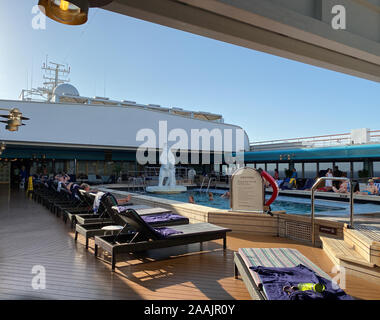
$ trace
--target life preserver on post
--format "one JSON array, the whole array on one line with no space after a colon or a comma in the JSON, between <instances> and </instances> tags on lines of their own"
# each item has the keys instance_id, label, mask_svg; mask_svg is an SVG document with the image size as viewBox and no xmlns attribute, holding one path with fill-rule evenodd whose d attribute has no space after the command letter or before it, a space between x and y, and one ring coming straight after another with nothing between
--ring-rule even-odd
<instances>
[{"instance_id":1,"label":"life preserver on post","mask_svg":"<svg viewBox=\"0 0 380 320\"><path fill-rule=\"evenodd\" d=\"M279 193L279 188L277 183L273 177L267 172L263 170L261 172L262 179L263 177L271 186L273 190L272 194L269 200L266 201L265 206L269 206L274 202L277 197Z\"/></svg>"}]
</instances>

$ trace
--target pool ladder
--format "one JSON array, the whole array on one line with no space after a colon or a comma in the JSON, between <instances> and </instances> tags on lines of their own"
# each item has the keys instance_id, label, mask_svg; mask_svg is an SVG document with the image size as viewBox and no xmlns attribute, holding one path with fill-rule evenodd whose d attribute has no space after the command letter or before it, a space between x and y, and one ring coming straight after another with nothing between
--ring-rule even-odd
<instances>
[{"instance_id":1,"label":"pool ladder","mask_svg":"<svg viewBox=\"0 0 380 320\"><path fill-rule=\"evenodd\" d=\"M316 241L315 236L315 191L322 181L330 180L335 181L348 181L349 183L350 195L350 225L349 223L350 228L354 228L354 197L352 180L348 178L344 177L321 177L317 179L317 180L314 184L311 189L311 219L312 231L311 229L312 235L312 243L314 247Z\"/></svg>"},{"instance_id":2,"label":"pool ladder","mask_svg":"<svg viewBox=\"0 0 380 320\"><path fill-rule=\"evenodd\" d=\"M201 186L199 192L201 194L203 186L205 185L205 182L208 178L207 190L206 188L206 193L208 192L212 181L215 180L216 182L216 178L212 178L204 177L202 181Z\"/></svg>"}]
</instances>

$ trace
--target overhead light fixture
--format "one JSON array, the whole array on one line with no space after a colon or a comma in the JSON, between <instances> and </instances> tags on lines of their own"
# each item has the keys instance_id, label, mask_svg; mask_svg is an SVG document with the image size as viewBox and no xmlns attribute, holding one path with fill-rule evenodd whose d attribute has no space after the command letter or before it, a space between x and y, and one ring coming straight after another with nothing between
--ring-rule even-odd
<instances>
[{"instance_id":1,"label":"overhead light fixture","mask_svg":"<svg viewBox=\"0 0 380 320\"><path fill-rule=\"evenodd\" d=\"M72 0L68 1L64 0L39 0L38 4L42 12L44 12L46 16L60 23L71 25L81 25L87 22L88 18L88 12L90 7L101 7L106 5L112 2L114 0Z\"/></svg>"},{"instance_id":2,"label":"overhead light fixture","mask_svg":"<svg viewBox=\"0 0 380 320\"><path fill-rule=\"evenodd\" d=\"M6 118L9 120L5 121L0 121L0 122L5 123L7 124L6 129L10 131L18 131L18 127L21 126L26 125L22 123L22 120L29 120L29 118L23 117L22 114L18 108L9 109L1 108L0 109L0 110L4 110L9 111L9 115L0 115L0 117Z\"/></svg>"},{"instance_id":3,"label":"overhead light fixture","mask_svg":"<svg viewBox=\"0 0 380 320\"><path fill-rule=\"evenodd\" d=\"M71 25L80 25L86 23L88 18L88 13L89 5L88 0L72 0L68 1L62 0L39 0L38 4L41 10L45 15L54 20L61 23Z\"/></svg>"}]
</instances>

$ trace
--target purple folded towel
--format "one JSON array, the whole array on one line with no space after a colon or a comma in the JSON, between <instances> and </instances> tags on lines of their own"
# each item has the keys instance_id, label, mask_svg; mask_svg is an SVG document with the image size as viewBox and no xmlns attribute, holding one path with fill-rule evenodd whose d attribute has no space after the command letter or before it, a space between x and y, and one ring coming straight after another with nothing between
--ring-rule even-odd
<instances>
[{"instance_id":1,"label":"purple folded towel","mask_svg":"<svg viewBox=\"0 0 380 320\"><path fill-rule=\"evenodd\" d=\"M271 300L312 300L321 299L344 300L352 300L353 298L345 293L342 289L334 287L332 281L326 279L320 276L310 269L301 264L295 267L288 267L280 268L256 266L258 267L249 267L259 275L261 281L268 299ZM322 283L326 289L321 294L313 291L296 291L290 294L290 295L282 290L284 286L296 286L300 283Z\"/></svg>"},{"instance_id":2,"label":"purple folded towel","mask_svg":"<svg viewBox=\"0 0 380 320\"><path fill-rule=\"evenodd\" d=\"M158 228L152 228L163 238L165 238L171 235L175 234L179 234L183 233L183 232L175 230L175 229L165 227L162 227Z\"/></svg>"},{"instance_id":3,"label":"purple folded towel","mask_svg":"<svg viewBox=\"0 0 380 320\"><path fill-rule=\"evenodd\" d=\"M140 217L147 223L161 223L180 220L186 220L186 218L180 215L176 214L166 213L162 213L164 214L157 214L142 216Z\"/></svg>"}]
</instances>

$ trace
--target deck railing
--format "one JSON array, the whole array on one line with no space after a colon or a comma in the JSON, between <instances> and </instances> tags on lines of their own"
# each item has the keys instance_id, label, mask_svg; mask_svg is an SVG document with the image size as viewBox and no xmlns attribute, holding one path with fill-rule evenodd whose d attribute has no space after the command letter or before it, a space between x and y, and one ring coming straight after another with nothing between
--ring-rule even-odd
<instances>
[{"instance_id":1,"label":"deck railing","mask_svg":"<svg viewBox=\"0 0 380 320\"><path fill-rule=\"evenodd\" d=\"M351 145L351 133L340 133L338 134L323 135L317 136L301 137L285 139L268 140L264 141L252 142L250 144L251 149L257 148L260 149L266 148L271 149L271 147L276 148L280 147L281 145L289 147L293 146L298 147L326 147L330 146ZM369 142L372 143L380 142L380 130L369 130Z\"/></svg>"},{"instance_id":2,"label":"deck railing","mask_svg":"<svg viewBox=\"0 0 380 320\"><path fill-rule=\"evenodd\" d=\"M315 235L315 192L318 187L321 183L323 181L329 180L332 181L348 181L349 185L350 193L350 228L354 228L354 193L352 180L348 178L344 177L321 177L317 179L317 180L314 184L311 189L311 214L312 236L312 243L314 247L316 242Z\"/></svg>"}]
</instances>

